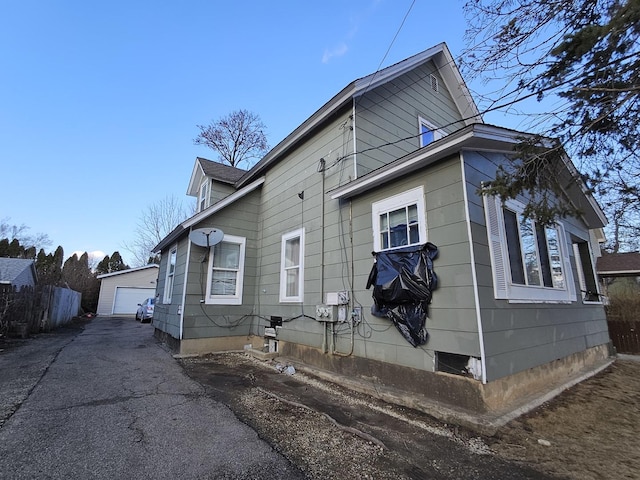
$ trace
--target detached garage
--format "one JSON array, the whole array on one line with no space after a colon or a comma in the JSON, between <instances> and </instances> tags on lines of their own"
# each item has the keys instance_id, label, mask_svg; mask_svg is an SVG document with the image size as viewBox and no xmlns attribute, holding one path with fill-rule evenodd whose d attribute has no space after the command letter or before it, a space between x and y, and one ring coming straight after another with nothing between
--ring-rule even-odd
<instances>
[{"instance_id":1,"label":"detached garage","mask_svg":"<svg viewBox=\"0 0 640 480\"><path fill-rule=\"evenodd\" d=\"M101 282L97 311L97 315L135 315L139 303L150 297L154 297L159 265L154 264L97 276Z\"/></svg>"}]
</instances>

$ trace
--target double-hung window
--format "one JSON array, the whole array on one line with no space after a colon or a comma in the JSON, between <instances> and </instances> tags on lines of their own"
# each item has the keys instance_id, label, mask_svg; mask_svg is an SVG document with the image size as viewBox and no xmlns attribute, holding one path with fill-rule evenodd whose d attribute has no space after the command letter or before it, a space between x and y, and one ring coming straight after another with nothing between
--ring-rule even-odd
<instances>
[{"instance_id":1,"label":"double-hung window","mask_svg":"<svg viewBox=\"0 0 640 480\"><path fill-rule=\"evenodd\" d=\"M385 199L372 204L372 218L374 251L378 252L395 248L422 244L426 243L426 222L424 192L422 186Z\"/></svg>"},{"instance_id":2,"label":"double-hung window","mask_svg":"<svg viewBox=\"0 0 640 480\"><path fill-rule=\"evenodd\" d=\"M304 228L288 233L282 236L281 253L280 294L280 302L302 302L304 298L304 293L303 289L304 283Z\"/></svg>"},{"instance_id":3,"label":"double-hung window","mask_svg":"<svg viewBox=\"0 0 640 480\"><path fill-rule=\"evenodd\" d=\"M506 299L512 302L557 302L568 303L575 299L575 288L573 282L565 232L561 224L543 226L531 219L525 218L523 214L524 205L514 200L508 200L503 205L499 197L485 196L484 201L490 242L495 298Z\"/></svg>"},{"instance_id":4,"label":"double-hung window","mask_svg":"<svg viewBox=\"0 0 640 480\"><path fill-rule=\"evenodd\" d=\"M242 303L243 280L246 242L245 238L225 234L223 240L210 248L205 304L217 304L238 305Z\"/></svg>"},{"instance_id":5,"label":"double-hung window","mask_svg":"<svg viewBox=\"0 0 640 480\"><path fill-rule=\"evenodd\" d=\"M200 189L199 200L199 207L198 211L202 211L210 205L208 205L210 198L209 200L210 195L211 181L209 178L206 178L201 185Z\"/></svg>"},{"instance_id":6,"label":"double-hung window","mask_svg":"<svg viewBox=\"0 0 640 480\"><path fill-rule=\"evenodd\" d=\"M440 130L433 124L421 117L419 117L418 120L419 129L420 147L423 147L435 141L442 137Z\"/></svg>"},{"instance_id":7,"label":"double-hung window","mask_svg":"<svg viewBox=\"0 0 640 480\"><path fill-rule=\"evenodd\" d=\"M172 296L174 285L175 269L176 265L177 251L177 246L173 246L170 250L167 263L166 272L164 291L163 302L165 304L170 304L172 300Z\"/></svg>"}]
</instances>

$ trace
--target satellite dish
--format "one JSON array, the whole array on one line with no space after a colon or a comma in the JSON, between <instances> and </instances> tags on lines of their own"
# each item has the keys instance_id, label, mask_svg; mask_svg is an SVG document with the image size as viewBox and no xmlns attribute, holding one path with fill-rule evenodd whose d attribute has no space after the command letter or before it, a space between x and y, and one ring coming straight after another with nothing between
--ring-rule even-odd
<instances>
[{"instance_id":1,"label":"satellite dish","mask_svg":"<svg viewBox=\"0 0 640 480\"><path fill-rule=\"evenodd\" d=\"M224 236L224 232L222 230L214 228L202 228L193 230L189 235L189 238L192 243L199 246L208 248L217 244L221 242Z\"/></svg>"}]
</instances>

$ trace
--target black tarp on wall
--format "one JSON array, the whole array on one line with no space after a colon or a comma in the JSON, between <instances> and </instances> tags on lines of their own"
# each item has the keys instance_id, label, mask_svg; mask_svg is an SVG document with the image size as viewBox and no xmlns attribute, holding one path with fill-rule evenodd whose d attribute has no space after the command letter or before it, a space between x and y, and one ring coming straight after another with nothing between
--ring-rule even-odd
<instances>
[{"instance_id":1,"label":"black tarp on wall","mask_svg":"<svg viewBox=\"0 0 640 480\"><path fill-rule=\"evenodd\" d=\"M428 307L432 297L432 292L437 286L437 278L433 270L433 260L437 257L438 249L434 244L428 242L424 245L405 247L389 251L374 253L375 261L368 278L367 289L373 286L373 293L374 305L372 309L372 314L379 317L389 318L409 343L415 347L426 343L428 339L428 333L425 327Z\"/></svg>"}]
</instances>

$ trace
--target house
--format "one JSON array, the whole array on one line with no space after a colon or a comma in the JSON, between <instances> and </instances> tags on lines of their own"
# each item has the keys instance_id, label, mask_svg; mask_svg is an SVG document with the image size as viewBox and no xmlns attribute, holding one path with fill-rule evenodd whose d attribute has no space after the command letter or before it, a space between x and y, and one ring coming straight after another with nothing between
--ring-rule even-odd
<instances>
[{"instance_id":1,"label":"house","mask_svg":"<svg viewBox=\"0 0 640 480\"><path fill-rule=\"evenodd\" d=\"M351 387L417 408L433 400L470 412L500 411L582 367L606 362L609 355L609 338L604 310L598 296L584 294L586 285L596 284L593 260L598 251L595 232L607 221L568 157L556 166L568 198L583 214L578 218L567 218L546 229L521 216L525 198L505 202L478 194L479 185L491 179L524 133L484 123L446 45L441 44L347 85L246 172L234 171L231 177L207 170L216 166L198 158L187 191L199 199L199 211L177 227L155 247L161 255L154 320L155 334L180 355L251 348L266 350L335 379L346 379Z\"/></svg>"},{"instance_id":2,"label":"house","mask_svg":"<svg viewBox=\"0 0 640 480\"><path fill-rule=\"evenodd\" d=\"M6 258L0 258L0 284L10 285L19 290L24 287L34 287L37 282L37 275L34 260L30 259Z\"/></svg>"},{"instance_id":3,"label":"house","mask_svg":"<svg viewBox=\"0 0 640 480\"><path fill-rule=\"evenodd\" d=\"M156 285L159 266L154 264L100 275L96 277L101 280L97 311L97 315L135 315L138 304L142 303L146 298L155 297Z\"/></svg>"},{"instance_id":4,"label":"house","mask_svg":"<svg viewBox=\"0 0 640 480\"><path fill-rule=\"evenodd\" d=\"M631 293L635 294L640 293L640 252L608 253L604 252L597 260L597 273L600 283L601 290L603 295L608 296L619 294Z\"/></svg>"}]
</instances>

